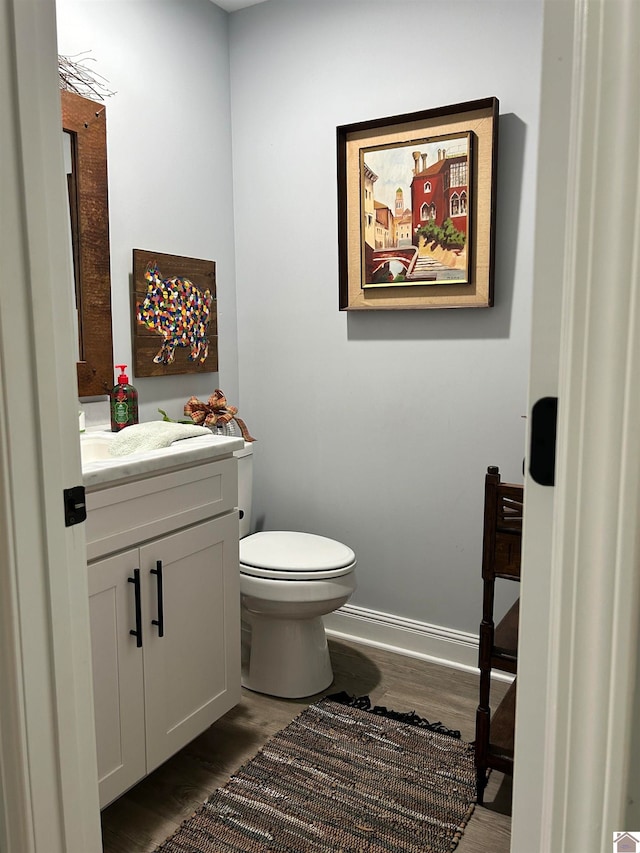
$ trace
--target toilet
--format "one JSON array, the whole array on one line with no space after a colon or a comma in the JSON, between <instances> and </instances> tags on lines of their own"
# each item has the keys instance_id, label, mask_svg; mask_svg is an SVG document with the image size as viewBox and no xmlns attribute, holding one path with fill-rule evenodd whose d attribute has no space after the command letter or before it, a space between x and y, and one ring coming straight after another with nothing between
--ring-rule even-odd
<instances>
[{"instance_id":1,"label":"toilet","mask_svg":"<svg viewBox=\"0 0 640 853\"><path fill-rule=\"evenodd\" d=\"M237 451L240 522L240 577L242 636L242 684L250 690L282 698L301 698L320 692L332 683L333 674L322 617L346 603L356 589L355 569L357 560L354 553L348 546L326 537L296 531L266 531L250 534L252 482L252 443L245 443L244 449Z\"/></svg>"}]
</instances>

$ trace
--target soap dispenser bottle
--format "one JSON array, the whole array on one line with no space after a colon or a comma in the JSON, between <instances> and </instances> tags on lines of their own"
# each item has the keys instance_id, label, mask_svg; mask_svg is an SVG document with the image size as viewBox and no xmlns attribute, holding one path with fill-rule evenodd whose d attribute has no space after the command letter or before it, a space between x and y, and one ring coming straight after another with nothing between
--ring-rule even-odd
<instances>
[{"instance_id":1,"label":"soap dispenser bottle","mask_svg":"<svg viewBox=\"0 0 640 853\"><path fill-rule=\"evenodd\" d=\"M138 423L138 392L129 382L128 376L125 372L127 365L115 365L120 371L118 382L113 388L110 393L111 430L117 432L126 427Z\"/></svg>"}]
</instances>

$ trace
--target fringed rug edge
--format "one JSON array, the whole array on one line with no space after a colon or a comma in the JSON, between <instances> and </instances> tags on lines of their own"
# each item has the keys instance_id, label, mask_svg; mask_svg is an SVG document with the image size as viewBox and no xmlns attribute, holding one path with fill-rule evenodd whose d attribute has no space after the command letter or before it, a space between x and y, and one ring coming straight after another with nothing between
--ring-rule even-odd
<instances>
[{"instance_id":1,"label":"fringed rug edge","mask_svg":"<svg viewBox=\"0 0 640 853\"><path fill-rule=\"evenodd\" d=\"M425 718L418 715L414 712L400 712L388 709L384 706L372 705L369 696L352 696L342 690L341 692L323 697L333 702L365 711L372 714L389 718L397 721L442 734L460 740L462 735L459 730L450 729L441 722L431 722Z\"/></svg>"}]
</instances>

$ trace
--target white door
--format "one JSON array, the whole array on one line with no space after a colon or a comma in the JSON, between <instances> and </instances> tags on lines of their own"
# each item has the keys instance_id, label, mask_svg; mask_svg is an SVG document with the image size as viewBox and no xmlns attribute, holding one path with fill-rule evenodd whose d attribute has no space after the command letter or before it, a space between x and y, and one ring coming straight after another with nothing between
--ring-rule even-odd
<instances>
[{"instance_id":1,"label":"white door","mask_svg":"<svg viewBox=\"0 0 640 853\"><path fill-rule=\"evenodd\" d=\"M140 548L140 565L143 578L143 616L145 702L147 733L147 773L153 770L204 730L240 700L240 673L239 652L240 638L238 550L238 516L235 512L157 540Z\"/></svg>"},{"instance_id":2,"label":"white door","mask_svg":"<svg viewBox=\"0 0 640 853\"><path fill-rule=\"evenodd\" d=\"M102 808L146 775L146 767L142 641L130 632L136 630L136 598L135 573L139 568L139 550L135 549L94 563L88 567L93 683L100 804Z\"/></svg>"},{"instance_id":3,"label":"white door","mask_svg":"<svg viewBox=\"0 0 640 853\"><path fill-rule=\"evenodd\" d=\"M547 395L559 397L558 433L555 489L526 482L512 843L513 853L549 853L555 851L590 853L611 849L613 832L636 828L626 807L631 746L633 686L637 663L639 592L637 529L640 506L640 353L639 250L640 52L640 4L635 0L566 2L545 1L545 19L530 402Z\"/></svg>"}]
</instances>

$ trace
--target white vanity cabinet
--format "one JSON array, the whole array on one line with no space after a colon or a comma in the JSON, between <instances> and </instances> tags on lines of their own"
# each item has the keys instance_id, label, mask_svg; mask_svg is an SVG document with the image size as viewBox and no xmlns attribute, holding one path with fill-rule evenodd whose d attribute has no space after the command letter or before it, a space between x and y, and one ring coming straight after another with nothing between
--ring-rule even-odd
<instances>
[{"instance_id":1,"label":"white vanity cabinet","mask_svg":"<svg viewBox=\"0 0 640 853\"><path fill-rule=\"evenodd\" d=\"M193 739L240 700L240 639L237 486L236 461L230 458L87 492L87 534L91 636L100 799L102 808Z\"/></svg>"}]
</instances>

